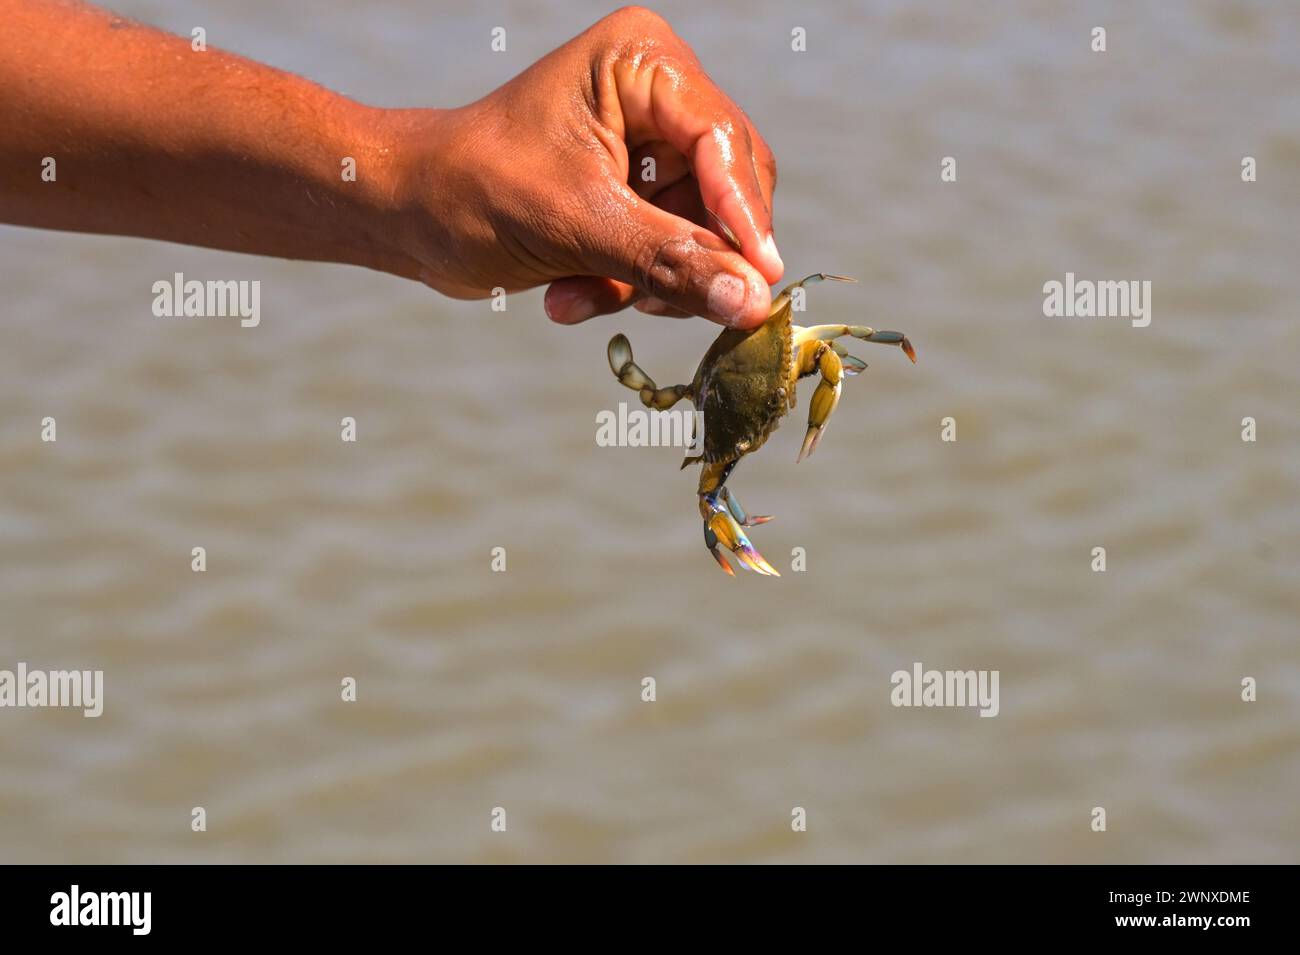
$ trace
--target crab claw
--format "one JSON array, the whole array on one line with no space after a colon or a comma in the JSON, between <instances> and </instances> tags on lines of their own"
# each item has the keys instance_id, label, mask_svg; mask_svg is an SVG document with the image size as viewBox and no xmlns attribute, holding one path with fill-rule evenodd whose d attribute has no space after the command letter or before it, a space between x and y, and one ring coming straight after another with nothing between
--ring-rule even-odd
<instances>
[{"instance_id":1,"label":"crab claw","mask_svg":"<svg viewBox=\"0 0 1300 955\"><path fill-rule=\"evenodd\" d=\"M711 529L707 522L704 526L704 534L706 546L723 571L729 575L734 577L735 573L730 564L718 549L718 539L716 534Z\"/></svg>"},{"instance_id":2,"label":"crab claw","mask_svg":"<svg viewBox=\"0 0 1300 955\"><path fill-rule=\"evenodd\" d=\"M900 344L900 346L904 352L915 365L917 360L915 351L909 340L904 336Z\"/></svg>"},{"instance_id":3,"label":"crab claw","mask_svg":"<svg viewBox=\"0 0 1300 955\"><path fill-rule=\"evenodd\" d=\"M720 492L729 510L738 523L743 527L757 526L768 522L774 518L772 516L748 515L742 507L738 499L733 496L729 488L724 486Z\"/></svg>"},{"instance_id":4,"label":"crab claw","mask_svg":"<svg viewBox=\"0 0 1300 955\"><path fill-rule=\"evenodd\" d=\"M779 572L767 562L753 546L740 526L726 507L713 500L710 504L712 512L705 525L706 544L719 542L730 549L743 564L759 574L780 577ZM709 548L722 567L730 573L730 567L714 545Z\"/></svg>"},{"instance_id":5,"label":"crab claw","mask_svg":"<svg viewBox=\"0 0 1300 955\"><path fill-rule=\"evenodd\" d=\"M831 347L822 345L818 353L817 368L822 373L822 379L812 397L809 408L808 426L798 458L797 463L814 452L838 403L842 389L843 365L839 356Z\"/></svg>"},{"instance_id":6,"label":"crab claw","mask_svg":"<svg viewBox=\"0 0 1300 955\"><path fill-rule=\"evenodd\" d=\"M800 462L807 457L811 455L818 445L825 430L825 425L819 426L810 426L803 441L796 463Z\"/></svg>"},{"instance_id":7,"label":"crab claw","mask_svg":"<svg viewBox=\"0 0 1300 955\"><path fill-rule=\"evenodd\" d=\"M741 251L741 242L730 227L725 223L717 213L710 209L706 208L705 211L714 224L720 228L722 237L726 239L737 251Z\"/></svg>"}]
</instances>

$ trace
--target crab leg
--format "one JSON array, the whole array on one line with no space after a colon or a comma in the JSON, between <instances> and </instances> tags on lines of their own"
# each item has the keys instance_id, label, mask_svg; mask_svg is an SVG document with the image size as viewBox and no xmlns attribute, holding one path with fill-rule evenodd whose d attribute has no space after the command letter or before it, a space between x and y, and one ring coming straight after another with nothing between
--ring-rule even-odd
<instances>
[{"instance_id":1,"label":"crab leg","mask_svg":"<svg viewBox=\"0 0 1300 955\"><path fill-rule=\"evenodd\" d=\"M797 461L801 461L814 451L837 404L841 393L843 370L842 363L836 351L823 341L818 343L811 349L804 348L801 352L801 357L810 364L808 371L815 369L821 372L822 378L811 400L808 419L809 425Z\"/></svg>"},{"instance_id":2,"label":"crab leg","mask_svg":"<svg viewBox=\"0 0 1300 955\"><path fill-rule=\"evenodd\" d=\"M734 572L729 563L716 546L721 543L733 552L742 563L759 574L780 576L779 572L769 564L753 546L732 513L729 504L724 498L728 496L722 486L736 462L705 464L701 475L699 489L699 508L704 521L704 534L706 546L724 571L733 576Z\"/></svg>"},{"instance_id":3,"label":"crab leg","mask_svg":"<svg viewBox=\"0 0 1300 955\"><path fill-rule=\"evenodd\" d=\"M836 325L820 325L795 329L795 341L797 345L810 341L828 341L845 336L851 336L860 340L896 346L900 347L913 363L917 362L915 350L905 335L895 331L878 331L869 327L838 324Z\"/></svg>"},{"instance_id":4,"label":"crab leg","mask_svg":"<svg viewBox=\"0 0 1300 955\"><path fill-rule=\"evenodd\" d=\"M844 368L844 373L849 376L856 376L867 369L867 363L849 353L845 347L837 342L832 342L831 347L840 358Z\"/></svg>"},{"instance_id":5,"label":"crab leg","mask_svg":"<svg viewBox=\"0 0 1300 955\"><path fill-rule=\"evenodd\" d=\"M645 406L659 410L666 410L685 397L690 398L690 385L677 385L667 388L658 388L653 380L633 361L630 343L622 333L611 338L607 350L608 358L611 369L620 382L631 390L638 391Z\"/></svg>"},{"instance_id":6,"label":"crab leg","mask_svg":"<svg viewBox=\"0 0 1300 955\"><path fill-rule=\"evenodd\" d=\"M824 273L815 273L785 287L773 301L772 314L789 305L794 289L803 287L807 284L828 280L849 283L856 283L856 279L850 277Z\"/></svg>"},{"instance_id":7,"label":"crab leg","mask_svg":"<svg viewBox=\"0 0 1300 955\"><path fill-rule=\"evenodd\" d=\"M725 504L719 501L716 494L701 495L700 509L705 518L705 541L715 559L726 572L733 573L725 558L717 548L719 542L731 550L740 561L752 570L763 575L780 576L779 572L768 563L752 544Z\"/></svg>"},{"instance_id":8,"label":"crab leg","mask_svg":"<svg viewBox=\"0 0 1300 955\"><path fill-rule=\"evenodd\" d=\"M728 487L724 486L721 489L721 495L732 515L740 525L744 527L757 526L772 520L772 516L748 516L742 507L738 499L733 494Z\"/></svg>"},{"instance_id":9,"label":"crab leg","mask_svg":"<svg viewBox=\"0 0 1300 955\"><path fill-rule=\"evenodd\" d=\"M704 535L706 547L724 572L734 577L735 573L730 564L718 549L718 539L711 529L707 521L704 525Z\"/></svg>"}]
</instances>

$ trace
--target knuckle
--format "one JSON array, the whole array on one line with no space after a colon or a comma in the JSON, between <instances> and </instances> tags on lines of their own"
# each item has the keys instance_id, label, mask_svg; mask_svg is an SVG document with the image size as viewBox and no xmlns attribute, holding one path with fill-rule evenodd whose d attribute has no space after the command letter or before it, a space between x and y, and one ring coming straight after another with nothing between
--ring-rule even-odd
<instances>
[{"instance_id":1,"label":"knuckle","mask_svg":"<svg viewBox=\"0 0 1300 955\"><path fill-rule=\"evenodd\" d=\"M654 11L638 6L626 6L603 18L594 28L601 37L607 53L614 58L633 61L643 67L657 66L676 69L679 63L684 67L694 58L689 49L675 33L666 19Z\"/></svg>"},{"instance_id":2,"label":"knuckle","mask_svg":"<svg viewBox=\"0 0 1300 955\"><path fill-rule=\"evenodd\" d=\"M677 237L645 236L635 245L637 250L632 263L633 281L644 291L654 297L667 300L678 299L690 288L689 254L685 243Z\"/></svg>"},{"instance_id":3,"label":"knuckle","mask_svg":"<svg viewBox=\"0 0 1300 955\"><path fill-rule=\"evenodd\" d=\"M605 19L610 22L630 26L635 25L644 28L649 27L658 29L667 27L667 21L656 12L645 7L634 5L627 5L616 10Z\"/></svg>"}]
</instances>

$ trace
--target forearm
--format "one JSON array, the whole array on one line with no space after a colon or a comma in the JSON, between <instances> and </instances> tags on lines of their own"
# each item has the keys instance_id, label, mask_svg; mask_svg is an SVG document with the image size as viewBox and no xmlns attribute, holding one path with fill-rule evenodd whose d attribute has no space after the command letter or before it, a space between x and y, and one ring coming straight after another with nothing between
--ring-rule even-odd
<instances>
[{"instance_id":1,"label":"forearm","mask_svg":"<svg viewBox=\"0 0 1300 955\"><path fill-rule=\"evenodd\" d=\"M750 121L705 75L696 57L661 17L641 8L623 8L556 49L490 95L455 109L383 110L364 106L293 75L125 20L93 7L60 0L0 0L0 222L66 230L132 235L249 253L362 265L421 281L447 295L474 299L551 283L544 304L553 321L569 324L635 304L667 314L697 314L734 327L753 327L767 319L772 283L784 272L770 224L775 160ZM730 244L704 224L723 222Z\"/></svg>"},{"instance_id":2,"label":"forearm","mask_svg":"<svg viewBox=\"0 0 1300 955\"><path fill-rule=\"evenodd\" d=\"M419 267L401 251L401 178L390 142L404 116L364 106L300 78L214 49L194 52L188 39L172 36L85 5L39 0L0 0L0 194L0 221L37 227L132 235L265 255L357 264L415 278ZM344 157L355 159L356 181L344 180ZM54 159L54 181L42 179L47 157Z\"/></svg>"}]
</instances>

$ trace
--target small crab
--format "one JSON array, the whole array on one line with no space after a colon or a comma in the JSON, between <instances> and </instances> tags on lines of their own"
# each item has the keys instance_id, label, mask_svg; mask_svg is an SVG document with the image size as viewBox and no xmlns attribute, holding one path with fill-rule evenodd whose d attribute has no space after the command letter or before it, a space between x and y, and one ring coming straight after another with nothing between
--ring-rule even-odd
<instances>
[{"instance_id":1,"label":"small crab","mask_svg":"<svg viewBox=\"0 0 1300 955\"><path fill-rule=\"evenodd\" d=\"M845 336L900 347L914 363L916 354L905 334L841 324L802 327L792 323L794 292L808 283L822 280L855 281L842 276L818 273L785 287L773 302L767 321L753 331L724 330L705 354L690 384L660 388L633 360L630 343L622 333L613 337L608 346L609 365L621 384L639 393L644 406L665 411L684 398L692 401L703 418L703 454L685 459L682 466L703 461L698 491L706 545L723 570L734 577L731 565L717 547L721 541L741 562L759 574L781 576L753 546L742 529L767 522L771 517L747 515L725 483L741 457L759 450L796 402L796 381L819 372L821 379L810 403L807 430L797 462L814 452L839 399L843 374L856 375L868 367L835 340Z\"/></svg>"}]
</instances>

